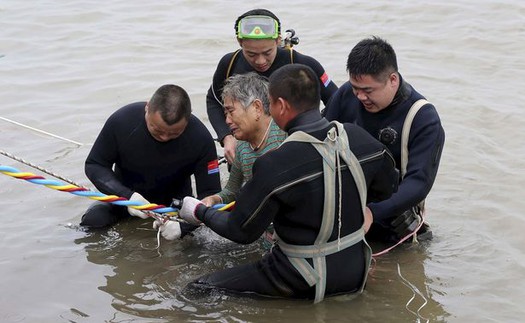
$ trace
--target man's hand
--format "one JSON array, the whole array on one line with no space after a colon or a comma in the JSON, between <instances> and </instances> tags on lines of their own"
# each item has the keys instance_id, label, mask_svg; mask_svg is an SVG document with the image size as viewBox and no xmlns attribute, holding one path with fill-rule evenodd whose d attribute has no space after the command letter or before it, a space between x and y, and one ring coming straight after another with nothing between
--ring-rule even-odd
<instances>
[{"instance_id":1,"label":"man's hand","mask_svg":"<svg viewBox=\"0 0 525 323\"><path fill-rule=\"evenodd\" d=\"M161 234L164 238L168 240L172 240L179 239L181 236L181 228L179 223L175 221L171 221L161 222L160 220L156 220L153 224L153 228L156 229L160 229Z\"/></svg>"},{"instance_id":2,"label":"man's hand","mask_svg":"<svg viewBox=\"0 0 525 323\"><path fill-rule=\"evenodd\" d=\"M127 207L128 212L130 215L139 217L143 219L144 219L148 218L148 214L147 216L143 211L130 207ZM133 193L129 200L140 202L144 204L150 204L150 202L145 199L142 195L137 192Z\"/></svg>"},{"instance_id":3,"label":"man's hand","mask_svg":"<svg viewBox=\"0 0 525 323\"><path fill-rule=\"evenodd\" d=\"M371 210L367 207L365 208L364 219L364 228L365 234L369 230L373 222L373 215Z\"/></svg>"},{"instance_id":4,"label":"man's hand","mask_svg":"<svg viewBox=\"0 0 525 323\"><path fill-rule=\"evenodd\" d=\"M201 201L197 199L190 196L188 196L183 199L183 203L181 208L179 212L179 216L187 222L191 224L197 225L201 225L202 223L196 216L195 212L197 207L200 205L204 205Z\"/></svg>"},{"instance_id":5,"label":"man's hand","mask_svg":"<svg viewBox=\"0 0 525 323\"><path fill-rule=\"evenodd\" d=\"M222 144L223 142L224 156L229 164L232 164L235 159L235 153L236 145L237 141L233 135L228 135L223 138Z\"/></svg>"},{"instance_id":6,"label":"man's hand","mask_svg":"<svg viewBox=\"0 0 525 323\"><path fill-rule=\"evenodd\" d=\"M214 206L213 205L222 203L222 200L220 196L215 194L205 197L200 201L208 207Z\"/></svg>"},{"instance_id":7,"label":"man's hand","mask_svg":"<svg viewBox=\"0 0 525 323\"><path fill-rule=\"evenodd\" d=\"M413 232L417 229L422 220L420 216L415 208L411 208L403 213L392 221L391 224L392 228L396 234L397 238L401 239Z\"/></svg>"}]
</instances>

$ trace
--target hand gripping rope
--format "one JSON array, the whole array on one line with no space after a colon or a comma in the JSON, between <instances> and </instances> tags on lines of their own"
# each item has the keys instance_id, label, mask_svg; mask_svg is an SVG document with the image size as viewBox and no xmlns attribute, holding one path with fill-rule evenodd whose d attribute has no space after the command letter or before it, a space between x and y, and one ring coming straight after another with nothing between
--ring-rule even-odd
<instances>
[{"instance_id":1,"label":"hand gripping rope","mask_svg":"<svg viewBox=\"0 0 525 323\"><path fill-rule=\"evenodd\" d=\"M157 219L160 217L166 219L168 218L172 220L174 215L178 215L178 208L170 207L153 203L145 204L114 195L106 195L102 193L90 190L86 188L71 184L67 184L56 180L50 180L29 172L23 172L13 167L0 165L0 173L19 179L25 180L34 184L43 185L49 188L68 193L89 198L95 200L122 206L125 206L140 210ZM230 210L235 206L235 201L228 204L219 204L212 206L222 211Z\"/></svg>"}]
</instances>

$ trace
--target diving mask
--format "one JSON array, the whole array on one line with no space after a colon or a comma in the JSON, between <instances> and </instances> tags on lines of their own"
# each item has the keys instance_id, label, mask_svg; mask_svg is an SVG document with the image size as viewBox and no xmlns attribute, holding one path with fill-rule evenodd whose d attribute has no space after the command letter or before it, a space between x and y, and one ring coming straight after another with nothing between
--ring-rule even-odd
<instances>
[{"instance_id":1,"label":"diving mask","mask_svg":"<svg viewBox=\"0 0 525 323\"><path fill-rule=\"evenodd\" d=\"M266 16L247 16L240 20L237 26L237 37L240 39L276 39L279 37L278 22L274 19L270 17Z\"/></svg>"}]
</instances>

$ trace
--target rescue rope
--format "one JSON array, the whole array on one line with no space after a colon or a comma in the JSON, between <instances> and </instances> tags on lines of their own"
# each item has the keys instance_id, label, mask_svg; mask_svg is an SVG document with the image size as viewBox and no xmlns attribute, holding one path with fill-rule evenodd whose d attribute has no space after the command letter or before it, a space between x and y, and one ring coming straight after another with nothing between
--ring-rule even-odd
<instances>
[{"instance_id":1,"label":"rescue rope","mask_svg":"<svg viewBox=\"0 0 525 323\"><path fill-rule=\"evenodd\" d=\"M215 208L219 210L220 211L228 211L232 209L235 205L236 202L234 201L227 204L217 204L212 207Z\"/></svg>"},{"instance_id":2,"label":"rescue rope","mask_svg":"<svg viewBox=\"0 0 525 323\"><path fill-rule=\"evenodd\" d=\"M69 193L74 195L86 197L98 201L110 203L115 205L131 207L131 208L143 211L147 214L153 217L159 217L172 216L178 214L178 209L157 204L152 203L146 204L137 201L129 200L125 198L114 195L106 195L102 193L90 190L84 187L72 184L66 184L62 182L54 180L50 180L38 175L28 172L23 172L13 167L0 165L0 172L11 177L25 180L34 184L43 185L49 188L60 191Z\"/></svg>"},{"instance_id":3,"label":"rescue rope","mask_svg":"<svg viewBox=\"0 0 525 323\"><path fill-rule=\"evenodd\" d=\"M425 220L424 214L424 210L421 216L421 220L419 224L414 231L411 232L401 239L395 244L394 245L383 250L379 252L375 253L372 254L372 257L377 257L383 255L387 253L408 239L412 237L413 239L413 243L418 243L417 237L417 233L424 223L424 218Z\"/></svg>"},{"instance_id":4,"label":"rescue rope","mask_svg":"<svg viewBox=\"0 0 525 323\"><path fill-rule=\"evenodd\" d=\"M39 129L20 123L1 116L0 115L0 119L13 124L23 127L36 132L59 139L65 141L72 143L79 146L83 146L84 144L79 142L68 139Z\"/></svg>"},{"instance_id":5,"label":"rescue rope","mask_svg":"<svg viewBox=\"0 0 525 323\"><path fill-rule=\"evenodd\" d=\"M46 169L34 164L16 156L6 152L2 150L0 150L0 154L31 167L43 172L54 177L62 180L66 182L77 186L82 187L81 185L77 184L71 180L63 177Z\"/></svg>"},{"instance_id":6,"label":"rescue rope","mask_svg":"<svg viewBox=\"0 0 525 323\"><path fill-rule=\"evenodd\" d=\"M405 278L402 276L399 263L397 264L398 274L401 279L402 279L402 283L406 286L411 290L413 294L412 296L406 304L405 307L409 312L416 316L417 316L417 322L421 322L423 319L425 323L429 323L429 319L424 317L420 313L421 309L427 305L428 304L428 300L427 299L417 287ZM411 303L416 297L416 292L424 301L424 303L418 308L416 312L415 312L408 307Z\"/></svg>"}]
</instances>

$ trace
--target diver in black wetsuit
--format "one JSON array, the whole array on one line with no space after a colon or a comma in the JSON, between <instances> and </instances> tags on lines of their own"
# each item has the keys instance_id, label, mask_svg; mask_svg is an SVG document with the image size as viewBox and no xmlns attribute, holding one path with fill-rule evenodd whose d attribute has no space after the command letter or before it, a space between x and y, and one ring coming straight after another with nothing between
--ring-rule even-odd
<instances>
[{"instance_id":1,"label":"diver in black wetsuit","mask_svg":"<svg viewBox=\"0 0 525 323\"><path fill-rule=\"evenodd\" d=\"M85 162L85 173L97 189L106 194L112 194L145 203L152 203L170 205L173 198L181 198L192 194L190 175L195 175L197 195L200 199L221 190L216 149L212 136L200 120L191 113L190 98L184 89L175 85L163 85L153 95L150 101L133 103L119 109L109 117L97 138ZM91 228L107 227L114 224L121 219L134 215L144 218L146 217L140 210L99 202L95 202L82 217L81 225Z\"/></svg>"},{"instance_id":2,"label":"diver in black wetsuit","mask_svg":"<svg viewBox=\"0 0 525 323\"><path fill-rule=\"evenodd\" d=\"M332 98L324 112L327 119L354 123L362 127L370 134L384 143L392 153L400 171L401 179L398 191L389 199L368 205L373 214L374 223L366 238L388 242L395 242L413 232L418 226L423 225L417 235L424 233L431 238L431 232L426 224L420 223L423 210L423 203L433 184L437 173L445 138L445 134L435 107L431 103L422 100L418 102L420 109L418 113L416 102L425 98L402 78L398 71L396 55L390 44L377 36L359 42L349 54L347 64L350 80L341 87ZM407 116L413 105L411 114L416 113L411 125ZM402 133L404 124L410 132ZM405 140L407 144L401 144Z\"/></svg>"},{"instance_id":3,"label":"diver in black wetsuit","mask_svg":"<svg viewBox=\"0 0 525 323\"><path fill-rule=\"evenodd\" d=\"M370 250L363 236L370 223L365 218L367 200L372 201L388 198L396 188L397 178L393 160L384 146L360 127L350 124L330 123L320 115L319 81L314 71L307 66L300 64L289 64L274 72L270 78L271 115L280 128L288 132L290 136L280 147L258 158L253 167L253 177L241 190L233 211L228 212L206 207L203 203L192 197L185 197L179 215L189 223L204 224L222 236L239 243L251 243L258 239L272 221L275 229L275 245L261 260L204 276L189 286L200 288L219 288L237 292L249 292L269 296L315 299L318 303L326 295L359 292L363 289L368 270Z\"/></svg>"},{"instance_id":4,"label":"diver in black wetsuit","mask_svg":"<svg viewBox=\"0 0 525 323\"><path fill-rule=\"evenodd\" d=\"M238 17L234 25L235 32L241 49L224 55L219 62L206 98L207 111L209 119L218 137L219 141L224 148L224 155L230 165L235 157L235 140L226 124L221 99L222 88L226 79L230 76L250 72L256 72L261 75L268 77L281 66L293 63L299 63L307 65L313 69L321 82L320 93L325 106L331 95L337 90L337 86L330 78L320 63L312 57L294 51L290 48L281 48L281 27L279 19L271 12L265 9L255 9L247 12Z\"/></svg>"}]
</instances>

